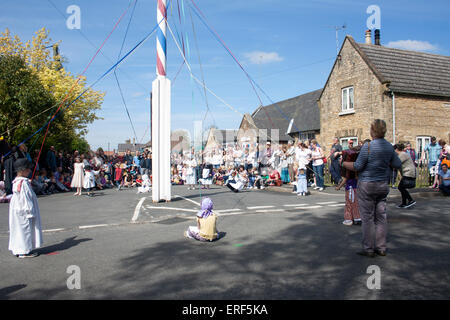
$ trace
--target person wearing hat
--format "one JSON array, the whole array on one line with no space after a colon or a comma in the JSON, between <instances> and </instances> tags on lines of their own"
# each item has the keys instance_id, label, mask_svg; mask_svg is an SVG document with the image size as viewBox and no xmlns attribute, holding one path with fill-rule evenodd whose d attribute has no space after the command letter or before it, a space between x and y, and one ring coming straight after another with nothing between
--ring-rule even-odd
<instances>
[{"instance_id":1,"label":"person wearing hat","mask_svg":"<svg viewBox=\"0 0 450 320\"><path fill-rule=\"evenodd\" d=\"M9 246L10 251L19 258L37 257L38 253L32 251L42 246L43 243L40 214L37 198L32 188L28 177L31 172L33 167L32 163L25 158L22 158L15 161L14 166L17 172L17 176L13 182L13 193L10 204L9 211L9 227L10 231Z\"/></svg>"}]
</instances>

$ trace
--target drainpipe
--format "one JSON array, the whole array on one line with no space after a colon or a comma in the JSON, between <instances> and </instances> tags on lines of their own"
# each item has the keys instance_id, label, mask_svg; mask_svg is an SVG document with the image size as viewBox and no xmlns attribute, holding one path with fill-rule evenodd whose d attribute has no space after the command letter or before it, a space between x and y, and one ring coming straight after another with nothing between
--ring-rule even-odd
<instances>
[{"instance_id":1,"label":"drainpipe","mask_svg":"<svg viewBox=\"0 0 450 320\"><path fill-rule=\"evenodd\" d=\"M395 134L396 132L395 111L396 113L395 99L395 95L393 91L391 91L392 97L392 112L393 130L393 144L397 143L396 142Z\"/></svg>"}]
</instances>

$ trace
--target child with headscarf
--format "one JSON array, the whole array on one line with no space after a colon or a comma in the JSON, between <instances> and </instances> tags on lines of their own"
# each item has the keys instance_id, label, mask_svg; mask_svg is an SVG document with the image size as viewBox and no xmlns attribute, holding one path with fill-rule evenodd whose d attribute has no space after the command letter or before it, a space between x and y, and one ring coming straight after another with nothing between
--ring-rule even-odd
<instances>
[{"instance_id":1,"label":"child with headscarf","mask_svg":"<svg viewBox=\"0 0 450 320\"><path fill-rule=\"evenodd\" d=\"M217 216L213 212L213 201L209 198L204 198L202 202L201 209L197 214L197 226L190 226L187 231L184 232L185 237L202 241L212 241L218 239L218 233L216 228Z\"/></svg>"}]
</instances>

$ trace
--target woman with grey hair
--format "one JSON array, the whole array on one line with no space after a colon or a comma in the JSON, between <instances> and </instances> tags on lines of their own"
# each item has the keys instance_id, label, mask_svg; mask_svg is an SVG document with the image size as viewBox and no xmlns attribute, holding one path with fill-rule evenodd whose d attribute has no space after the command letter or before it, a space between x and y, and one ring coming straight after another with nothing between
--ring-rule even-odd
<instances>
[{"instance_id":1,"label":"woman with grey hair","mask_svg":"<svg viewBox=\"0 0 450 320\"><path fill-rule=\"evenodd\" d=\"M358 192L357 196L360 214L362 219L363 242L362 240L363 250L357 253L368 257L375 257L376 253L381 256L386 256L387 217L386 210L386 201L389 191L389 183L390 167L400 169L402 164L391 143L384 139L387 130L385 120L377 119L372 122L370 129L370 134L373 140L364 144L356 161L357 162L345 162L342 164L346 169L358 172Z\"/></svg>"}]
</instances>

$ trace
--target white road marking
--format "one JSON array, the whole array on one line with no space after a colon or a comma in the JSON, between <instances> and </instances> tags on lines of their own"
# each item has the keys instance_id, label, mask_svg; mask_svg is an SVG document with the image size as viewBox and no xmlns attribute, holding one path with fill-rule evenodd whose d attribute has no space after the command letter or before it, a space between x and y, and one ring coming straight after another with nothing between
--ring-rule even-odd
<instances>
[{"instance_id":1,"label":"white road marking","mask_svg":"<svg viewBox=\"0 0 450 320\"><path fill-rule=\"evenodd\" d=\"M318 205L314 206L300 207L293 208L296 209L312 209L321 208L324 206Z\"/></svg>"},{"instance_id":2,"label":"white road marking","mask_svg":"<svg viewBox=\"0 0 450 320\"><path fill-rule=\"evenodd\" d=\"M138 219L141 207L146 198L147 197L142 197L144 198L141 198L138 204L135 209L134 214L131 220L131 222L136 222L137 218Z\"/></svg>"},{"instance_id":3,"label":"white road marking","mask_svg":"<svg viewBox=\"0 0 450 320\"><path fill-rule=\"evenodd\" d=\"M286 210L282 209L267 209L263 210L256 210L254 211L260 213L273 212L283 212Z\"/></svg>"},{"instance_id":4,"label":"white road marking","mask_svg":"<svg viewBox=\"0 0 450 320\"><path fill-rule=\"evenodd\" d=\"M321 205L334 204L338 202L335 201L332 201L328 202L320 202L316 204Z\"/></svg>"},{"instance_id":5,"label":"white road marking","mask_svg":"<svg viewBox=\"0 0 450 320\"><path fill-rule=\"evenodd\" d=\"M235 212L221 213L217 213L218 216L224 216L237 215L244 214L248 212L244 212L238 211L240 212Z\"/></svg>"},{"instance_id":6,"label":"white road marking","mask_svg":"<svg viewBox=\"0 0 450 320\"><path fill-rule=\"evenodd\" d=\"M235 209L229 209L219 210L215 210L215 212L222 213L228 212L241 211L241 209L237 208L233 208Z\"/></svg>"},{"instance_id":7,"label":"white road marking","mask_svg":"<svg viewBox=\"0 0 450 320\"><path fill-rule=\"evenodd\" d=\"M57 229L53 229L43 230L44 233L51 232L55 232L67 230L64 228L59 228Z\"/></svg>"},{"instance_id":8,"label":"white road marking","mask_svg":"<svg viewBox=\"0 0 450 320\"><path fill-rule=\"evenodd\" d=\"M341 203L337 204L327 205L330 207L331 207L345 206L345 203Z\"/></svg>"},{"instance_id":9,"label":"white road marking","mask_svg":"<svg viewBox=\"0 0 450 320\"><path fill-rule=\"evenodd\" d=\"M255 206L253 207L248 207L246 208L250 210L257 209L262 209L269 208L273 208L276 206Z\"/></svg>"},{"instance_id":10,"label":"white road marking","mask_svg":"<svg viewBox=\"0 0 450 320\"><path fill-rule=\"evenodd\" d=\"M194 212L198 212L198 210L192 209L177 208L169 207L165 207L149 206L148 205L144 207L150 209L157 209L170 210L181 211Z\"/></svg>"},{"instance_id":11,"label":"white road marking","mask_svg":"<svg viewBox=\"0 0 450 320\"><path fill-rule=\"evenodd\" d=\"M107 224L100 224L96 225L91 225L83 226L79 226L79 229L86 229L100 227L104 227L109 225Z\"/></svg>"},{"instance_id":12,"label":"white road marking","mask_svg":"<svg viewBox=\"0 0 450 320\"><path fill-rule=\"evenodd\" d=\"M301 206L305 206L308 204L288 204L283 206L288 207L294 207Z\"/></svg>"},{"instance_id":13,"label":"white road marking","mask_svg":"<svg viewBox=\"0 0 450 320\"><path fill-rule=\"evenodd\" d=\"M175 197L178 197L190 202L191 202L197 205L197 206L201 206L201 204L197 202L192 200L185 197L179 196L180 195L175 195Z\"/></svg>"}]
</instances>

